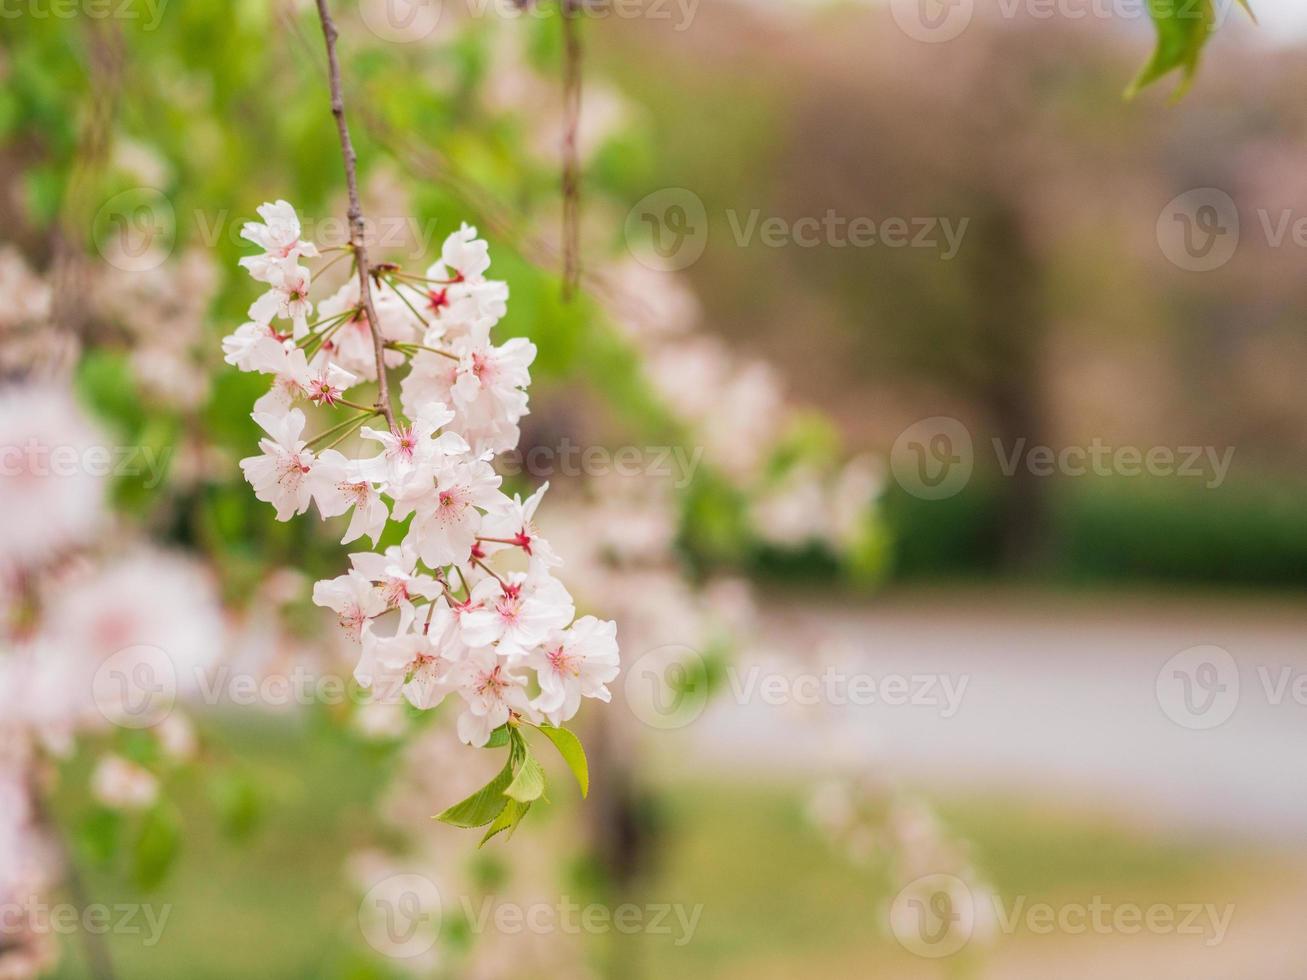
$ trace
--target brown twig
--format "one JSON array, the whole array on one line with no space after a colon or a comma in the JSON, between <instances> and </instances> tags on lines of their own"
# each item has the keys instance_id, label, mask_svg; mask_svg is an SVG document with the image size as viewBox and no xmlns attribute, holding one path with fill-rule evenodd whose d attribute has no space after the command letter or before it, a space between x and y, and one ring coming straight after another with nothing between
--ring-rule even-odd
<instances>
[{"instance_id":1,"label":"brown twig","mask_svg":"<svg viewBox=\"0 0 1307 980\"><path fill-rule=\"evenodd\" d=\"M84 914L91 903L89 893L76 862L75 855L45 797L44 788L38 773L39 762L34 761L31 785L31 802L34 819L54 846L63 865L64 883L79 913ZM93 980L117 980L112 958L104 935L95 930L83 928L79 932L88 970Z\"/></svg>"},{"instance_id":2,"label":"brown twig","mask_svg":"<svg viewBox=\"0 0 1307 980\"><path fill-rule=\"evenodd\" d=\"M349 203L347 215L350 229L350 246L355 256L359 279L360 299L368 320L374 351L378 384L378 406L393 433L397 428L390 399L384 356L384 344L372 298L370 284L371 269L365 242L365 228L357 182L357 158L345 119L343 91L336 47L338 33L325 0L315 0L326 44L332 113L335 119L341 145Z\"/></svg>"},{"instance_id":3,"label":"brown twig","mask_svg":"<svg viewBox=\"0 0 1307 980\"><path fill-rule=\"evenodd\" d=\"M582 54L580 32L578 0L560 0L561 15L564 38L564 121L562 175L564 260L563 283L563 297L570 301L580 283L580 169L578 145L578 132L580 123Z\"/></svg>"}]
</instances>

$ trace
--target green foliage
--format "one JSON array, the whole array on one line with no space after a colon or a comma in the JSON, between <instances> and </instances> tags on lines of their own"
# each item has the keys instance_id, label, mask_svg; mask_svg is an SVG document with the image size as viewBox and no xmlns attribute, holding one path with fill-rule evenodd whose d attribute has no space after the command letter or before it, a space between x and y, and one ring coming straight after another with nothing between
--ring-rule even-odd
<instances>
[{"instance_id":1,"label":"green foliage","mask_svg":"<svg viewBox=\"0 0 1307 980\"><path fill-rule=\"evenodd\" d=\"M93 806L88 809L78 828L77 837L80 850L96 866L104 867L112 863L117 855L122 834L123 820L120 812L99 806Z\"/></svg>"},{"instance_id":2,"label":"green foliage","mask_svg":"<svg viewBox=\"0 0 1307 980\"><path fill-rule=\"evenodd\" d=\"M1140 90L1174 71L1181 72L1181 81L1173 96L1178 101L1192 85L1202 51L1217 24L1217 18L1213 0L1148 0L1149 12L1157 31L1157 42L1153 56L1127 90L1126 98L1133 98ZM1240 5L1252 16L1252 11L1247 0L1239 0Z\"/></svg>"},{"instance_id":3,"label":"green foliage","mask_svg":"<svg viewBox=\"0 0 1307 980\"><path fill-rule=\"evenodd\" d=\"M180 815L172 804L165 802L154 807L144 816L133 845L132 858L132 877L137 886L145 891L156 887L164 880L180 853L182 825Z\"/></svg>"},{"instance_id":4,"label":"green foliage","mask_svg":"<svg viewBox=\"0 0 1307 980\"><path fill-rule=\"evenodd\" d=\"M507 800L505 792L514 779L517 760L517 746L520 736L511 739L509 759L498 775L474 794L437 815L436 819L454 826L471 829L492 823L505 807Z\"/></svg>"},{"instance_id":5,"label":"green foliage","mask_svg":"<svg viewBox=\"0 0 1307 980\"><path fill-rule=\"evenodd\" d=\"M542 725L537 728L553 743L571 770L579 785L583 797L588 796L589 784L589 772L588 761L581 741L574 733L565 728L548 725Z\"/></svg>"},{"instance_id":6,"label":"green foliage","mask_svg":"<svg viewBox=\"0 0 1307 980\"><path fill-rule=\"evenodd\" d=\"M230 839L239 841L247 839L255 832L261 821L263 813L263 800L255 781L248 773L238 770L222 770L212 778L209 785L209 796L217 814L222 831Z\"/></svg>"},{"instance_id":7,"label":"green foliage","mask_svg":"<svg viewBox=\"0 0 1307 980\"><path fill-rule=\"evenodd\" d=\"M509 756L504 768L488 783L471 796L440 813L434 818L457 827L474 828L489 825L481 844L503 832L510 837L535 802L545 799L546 776L543 768L532 752L519 723L513 722L495 729L486 748L509 747ZM537 727L558 749L580 784L584 795L588 793L589 781L588 766L581 742L569 729L546 726Z\"/></svg>"}]
</instances>

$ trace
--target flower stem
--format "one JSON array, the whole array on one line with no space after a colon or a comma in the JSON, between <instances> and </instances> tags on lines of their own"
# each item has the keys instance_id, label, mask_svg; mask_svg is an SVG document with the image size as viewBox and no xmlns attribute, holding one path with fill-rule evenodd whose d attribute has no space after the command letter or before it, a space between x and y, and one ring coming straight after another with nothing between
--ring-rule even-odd
<instances>
[{"instance_id":1,"label":"flower stem","mask_svg":"<svg viewBox=\"0 0 1307 980\"><path fill-rule=\"evenodd\" d=\"M309 447L345 429L340 439L349 434L349 426L355 425L380 413L380 408L365 408L362 413L338 423L312 438L305 445ZM331 445L333 446L341 440L337 438ZM331 448L327 446L322 448Z\"/></svg>"},{"instance_id":2,"label":"flower stem","mask_svg":"<svg viewBox=\"0 0 1307 980\"><path fill-rule=\"evenodd\" d=\"M357 171L357 157L345 118L344 101L339 61L336 48L338 33L326 0L315 0L322 26L327 55L332 114L336 122L344 166L349 203L347 215L350 228L350 246L357 260L361 304L366 313L373 344L378 384L378 407L392 432L397 429L391 404L384 358L383 342L370 288L370 266L365 241L365 227L358 188Z\"/></svg>"}]
</instances>

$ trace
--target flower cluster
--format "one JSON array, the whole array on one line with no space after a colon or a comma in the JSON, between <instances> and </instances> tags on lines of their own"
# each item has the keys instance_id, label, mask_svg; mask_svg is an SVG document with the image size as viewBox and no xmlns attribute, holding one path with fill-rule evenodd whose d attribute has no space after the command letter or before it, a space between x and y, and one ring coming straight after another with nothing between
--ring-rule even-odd
<instances>
[{"instance_id":1,"label":"flower cluster","mask_svg":"<svg viewBox=\"0 0 1307 980\"><path fill-rule=\"evenodd\" d=\"M347 573L315 584L313 601L336 612L342 629L361 646L355 677L378 700L405 699L417 709L431 709L452 693L462 700L457 730L462 741L479 746L511 718L560 726L577 712L582 696L609 700L608 684L619 673L615 624L575 615L574 601L553 572L561 561L535 527L535 515L546 486L526 500L506 496L491 460L517 444L536 347L524 338L493 344L490 331L507 310L508 286L485 276L490 264L487 246L466 224L444 241L440 259L419 276L387 264L368 269L373 325L357 274L316 306L309 299L311 272L300 260L320 257L319 248L302 238L300 222L291 204L281 201L259 208L263 221L248 223L241 234L264 251L240 262L267 291L250 306L248 321L222 342L228 363L271 376L270 391L256 402L253 417L266 434L258 454L240 462L257 498L273 504L281 521L315 507L323 519L351 514L343 542L367 537L375 548L390 523L409 522L399 546L353 554ZM306 439L308 406L345 415ZM385 400L389 372L399 370L402 415L393 419ZM378 401L358 400L354 388L380 381ZM350 245L339 250L358 263Z\"/></svg>"}]
</instances>

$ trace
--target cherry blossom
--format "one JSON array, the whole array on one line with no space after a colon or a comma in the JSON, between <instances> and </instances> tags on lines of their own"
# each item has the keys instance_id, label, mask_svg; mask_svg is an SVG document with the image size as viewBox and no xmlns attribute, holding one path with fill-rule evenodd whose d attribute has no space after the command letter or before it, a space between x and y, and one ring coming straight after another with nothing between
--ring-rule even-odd
<instances>
[{"instance_id":1,"label":"cherry blossom","mask_svg":"<svg viewBox=\"0 0 1307 980\"><path fill-rule=\"evenodd\" d=\"M451 682L466 704L466 709L458 716L457 727L459 739L473 746L486 745L492 731L508 721L511 713L535 717L526 692L526 678L512 673L491 647L470 651L452 672Z\"/></svg>"},{"instance_id":2,"label":"cherry blossom","mask_svg":"<svg viewBox=\"0 0 1307 980\"><path fill-rule=\"evenodd\" d=\"M499 653L514 662L524 656L528 650L544 642L551 632L567 624L574 614L574 606L564 587L540 566L527 573L515 573L502 578L490 577L479 582L472 590L470 607L461 614L461 638L469 647L480 647L498 643Z\"/></svg>"},{"instance_id":3,"label":"cherry blossom","mask_svg":"<svg viewBox=\"0 0 1307 980\"><path fill-rule=\"evenodd\" d=\"M511 502L498 512L488 514L483 522L480 545L485 554L494 554L506 548L518 547L528 556L547 566L556 566L562 564L562 560L554 551L534 522L534 516L550 484L545 483L524 502L516 494Z\"/></svg>"},{"instance_id":4,"label":"cherry blossom","mask_svg":"<svg viewBox=\"0 0 1307 980\"><path fill-rule=\"evenodd\" d=\"M253 417L267 435L241 466L257 498L272 504L280 521L306 512L312 502L323 519L351 514L344 543L366 536L374 546L406 520L401 545L351 554L349 571L313 585L313 602L334 612L346 639L357 646L355 679L378 705L405 701L418 710L434 709L454 693L463 704L456 723L459 740L481 747L500 726L512 725L510 762L522 766L527 748L516 726L549 718L558 725L575 715L584 697L606 700L619 665L615 625L587 617L578 620L571 594L553 573L563 562L536 523L547 485L527 495L506 496L492 459L517 445L536 347L523 337L495 344L491 332L507 311L507 285L486 279L490 249L467 224L444 240L440 259L418 277L389 264L370 268L376 324L368 322L355 275L317 307L319 319L310 324L312 275L298 261L316 256L289 204L278 202L259 211L265 223L248 225L246 237L266 252L242 263L269 290L251 307L250 320L222 341L226 359L234 368L273 376L270 391L258 400ZM311 440L304 440L308 411L328 418ZM355 384L378 381L378 399L351 395ZM386 402L394 374L398 374L401 416ZM292 319L289 335L273 321ZM379 349L385 375L376 376Z\"/></svg>"},{"instance_id":5,"label":"cherry blossom","mask_svg":"<svg viewBox=\"0 0 1307 980\"><path fill-rule=\"evenodd\" d=\"M339 624L350 638L359 639L364 626L374 617L385 611L386 607L384 598L373 586L371 581L355 570L334 579L317 581L313 588L313 600L315 604L331 609L338 614Z\"/></svg>"},{"instance_id":6,"label":"cherry blossom","mask_svg":"<svg viewBox=\"0 0 1307 980\"><path fill-rule=\"evenodd\" d=\"M365 461L348 458L335 449L326 449L319 455L314 467L315 484L314 497L323 518L335 517L353 509L351 520L341 543L347 543L365 535L375 544L390 517L386 505L366 474Z\"/></svg>"},{"instance_id":7,"label":"cherry blossom","mask_svg":"<svg viewBox=\"0 0 1307 980\"><path fill-rule=\"evenodd\" d=\"M100 760L91 780L92 795L103 805L110 808L130 811L147 809L155 803L159 794L158 780L150 771L121 757L110 755Z\"/></svg>"},{"instance_id":8,"label":"cherry blossom","mask_svg":"<svg viewBox=\"0 0 1307 980\"><path fill-rule=\"evenodd\" d=\"M568 630L556 632L527 658L527 664L537 670L541 693L534 701L535 708L545 715L553 725L559 726L577 714L583 696L609 701L611 696L606 684L615 679L619 671L615 623L587 616L579 618Z\"/></svg>"},{"instance_id":9,"label":"cherry blossom","mask_svg":"<svg viewBox=\"0 0 1307 980\"><path fill-rule=\"evenodd\" d=\"M240 465L257 498L275 505L278 521L307 511L316 481L310 479L315 460L314 455L299 437L305 426L305 417L302 411L293 409L282 415L271 413L256 413L252 416L271 438L261 439L259 445L263 455L242 459Z\"/></svg>"},{"instance_id":10,"label":"cherry blossom","mask_svg":"<svg viewBox=\"0 0 1307 980\"><path fill-rule=\"evenodd\" d=\"M263 222L246 222L240 236L265 250L263 255L242 258L239 264L248 270L255 281L272 282L271 271L280 264L303 257L308 258L317 257L319 253L314 243L302 240L301 224L293 207L283 199L274 203L261 205L257 210Z\"/></svg>"}]
</instances>

